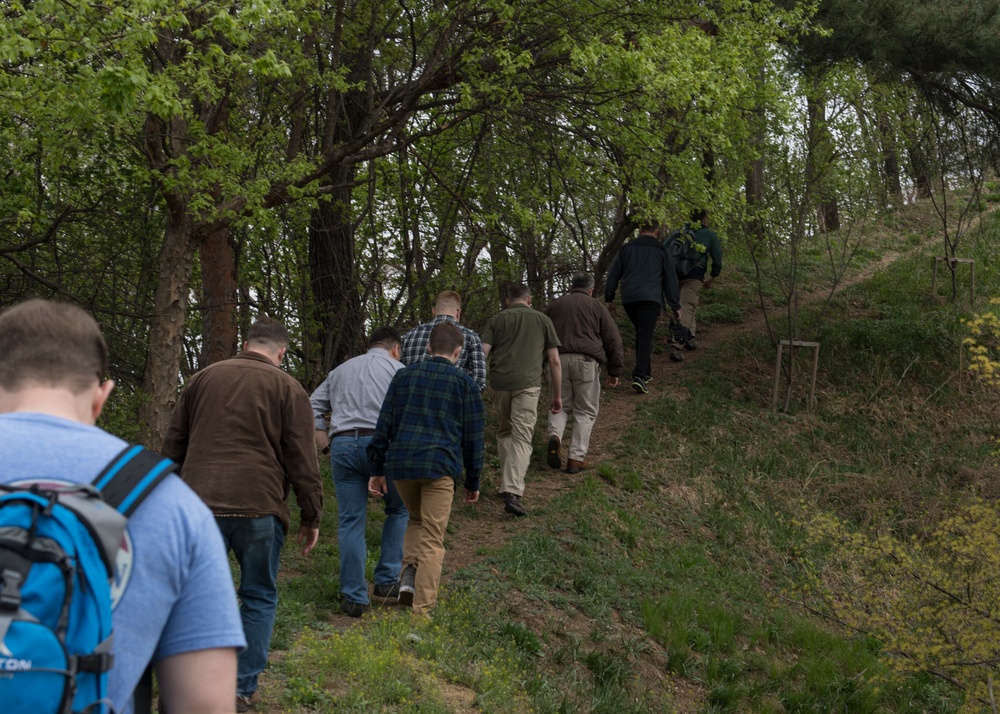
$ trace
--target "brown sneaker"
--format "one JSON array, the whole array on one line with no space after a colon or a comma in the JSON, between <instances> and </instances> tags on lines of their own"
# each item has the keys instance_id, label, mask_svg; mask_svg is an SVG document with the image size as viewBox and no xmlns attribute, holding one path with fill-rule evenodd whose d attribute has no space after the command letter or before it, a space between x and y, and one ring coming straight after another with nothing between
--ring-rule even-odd
<instances>
[{"instance_id":1,"label":"brown sneaker","mask_svg":"<svg viewBox=\"0 0 1000 714\"><path fill-rule=\"evenodd\" d=\"M547 450L547 462L550 467L554 469L560 469L562 464L561 465L560 448L561 444L558 436L553 435L549 438Z\"/></svg>"},{"instance_id":2,"label":"brown sneaker","mask_svg":"<svg viewBox=\"0 0 1000 714\"><path fill-rule=\"evenodd\" d=\"M575 474L587 469L591 466L583 461L571 459L567 459L567 468L566 470L568 474Z\"/></svg>"},{"instance_id":3,"label":"brown sneaker","mask_svg":"<svg viewBox=\"0 0 1000 714\"><path fill-rule=\"evenodd\" d=\"M240 713L249 712L253 710L253 695L245 696L237 695L236 700L236 711Z\"/></svg>"}]
</instances>

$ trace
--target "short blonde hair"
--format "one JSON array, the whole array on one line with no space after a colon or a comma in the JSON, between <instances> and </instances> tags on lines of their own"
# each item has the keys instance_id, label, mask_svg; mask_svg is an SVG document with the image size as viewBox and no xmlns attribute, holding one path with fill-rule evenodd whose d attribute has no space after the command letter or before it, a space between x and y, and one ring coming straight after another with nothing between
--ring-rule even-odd
<instances>
[{"instance_id":1,"label":"short blonde hair","mask_svg":"<svg viewBox=\"0 0 1000 714\"><path fill-rule=\"evenodd\" d=\"M435 311L439 311L443 308L453 309L454 310L461 309L462 305L462 299L459 293L452 290L446 290L438 293L435 303Z\"/></svg>"}]
</instances>

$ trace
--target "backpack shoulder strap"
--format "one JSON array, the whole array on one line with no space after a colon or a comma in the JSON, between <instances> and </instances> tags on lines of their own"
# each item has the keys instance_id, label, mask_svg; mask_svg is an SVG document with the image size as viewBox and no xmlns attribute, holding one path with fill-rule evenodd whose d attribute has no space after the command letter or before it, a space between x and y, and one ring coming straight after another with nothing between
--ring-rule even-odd
<instances>
[{"instance_id":1,"label":"backpack shoulder strap","mask_svg":"<svg viewBox=\"0 0 1000 714\"><path fill-rule=\"evenodd\" d=\"M178 465L169 459L141 446L136 445L128 447L115 457L93 481L92 485L101 492L106 502L126 517L129 517L156 485L170 473L177 471Z\"/></svg>"},{"instance_id":2,"label":"backpack shoulder strap","mask_svg":"<svg viewBox=\"0 0 1000 714\"><path fill-rule=\"evenodd\" d=\"M156 485L171 473L177 471L178 466L175 462L141 446L128 446L112 460L93 481L92 485L101 491L105 501L125 517L129 517ZM134 711L138 714L149 714L152 709L152 664L143 673L133 695Z\"/></svg>"}]
</instances>

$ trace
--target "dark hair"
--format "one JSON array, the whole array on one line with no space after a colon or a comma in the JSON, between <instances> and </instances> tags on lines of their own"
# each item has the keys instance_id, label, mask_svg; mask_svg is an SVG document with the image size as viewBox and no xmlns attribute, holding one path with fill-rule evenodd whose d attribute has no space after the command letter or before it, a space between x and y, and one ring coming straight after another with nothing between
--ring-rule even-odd
<instances>
[{"instance_id":1,"label":"dark hair","mask_svg":"<svg viewBox=\"0 0 1000 714\"><path fill-rule=\"evenodd\" d=\"M401 344L401 336L394 328L386 326L374 328L368 342L369 349L376 347L383 348L389 350L394 346Z\"/></svg>"},{"instance_id":2,"label":"dark hair","mask_svg":"<svg viewBox=\"0 0 1000 714\"><path fill-rule=\"evenodd\" d=\"M431 330L429 340L430 354L440 356L449 356L458 348L464 346L464 336L460 330L450 323L445 322L437 325Z\"/></svg>"},{"instance_id":3,"label":"dark hair","mask_svg":"<svg viewBox=\"0 0 1000 714\"><path fill-rule=\"evenodd\" d=\"M508 301L524 301L531 297L531 292L527 285L520 283L509 285L507 292L507 297Z\"/></svg>"},{"instance_id":4,"label":"dark hair","mask_svg":"<svg viewBox=\"0 0 1000 714\"><path fill-rule=\"evenodd\" d=\"M703 209L697 209L692 211L690 215L690 222L692 223L699 222L705 225L708 213L706 209L702 208Z\"/></svg>"},{"instance_id":5,"label":"dark hair","mask_svg":"<svg viewBox=\"0 0 1000 714\"><path fill-rule=\"evenodd\" d=\"M571 283L571 288L578 289L588 289L593 288L595 284L595 280L593 276L586 272L577 272L572 276Z\"/></svg>"},{"instance_id":6,"label":"dark hair","mask_svg":"<svg viewBox=\"0 0 1000 714\"><path fill-rule=\"evenodd\" d=\"M76 305L34 299L9 308L0 314L0 387L8 391L16 391L32 384L49 387L64 387L79 395L102 379L108 367L108 350L99 328L93 317Z\"/></svg>"},{"instance_id":7,"label":"dark hair","mask_svg":"<svg viewBox=\"0 0 1000 714\"><path fill-rule=\"evenodd\" d=\"M247 334L247 343L251 344L256 343L264 343L279 348L288 346L289 342L289 336L286 328L281 322L267 316L260 316L250 327Z\"/></svg>"},{"instance_id":8,"label":"dark hair","mask_svg":"<svg viewBox=\"0 0 1000 714\"><path fill-rule=\"evenodd\" d=\"M658 231L661 223L655 219L649 219L640 223L639 228L639 234L650 233L654 233Z\"/></svg>"}]
</instances>

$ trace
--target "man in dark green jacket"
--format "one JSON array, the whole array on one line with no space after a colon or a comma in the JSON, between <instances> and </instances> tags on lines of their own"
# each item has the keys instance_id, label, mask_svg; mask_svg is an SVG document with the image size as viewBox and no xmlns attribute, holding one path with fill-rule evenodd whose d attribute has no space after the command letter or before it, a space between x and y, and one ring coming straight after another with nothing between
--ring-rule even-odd
<instances>
[{"instance_id":1,"label":"man in dark green jacket","mask_svg":"<svg viewBox=\"0 0 1000 714\"><path fill-rule=\"evenodd\" d=\"M694 239L699 246L699 259L686 275L678 275L681 308L680 327L675 329L674 335L675 341L691 351L696 348L696 310L699 303L702 288L710 288L714 280L722 271L722 251L719 236L708 226L706 210L702 209L691 213L691 227L695 228ZM709 261L712 266L709 273Z\"/></svg>"}]
</instances>

